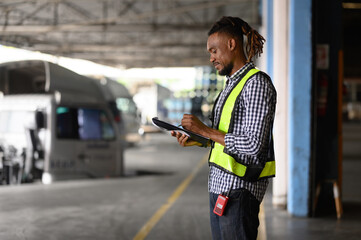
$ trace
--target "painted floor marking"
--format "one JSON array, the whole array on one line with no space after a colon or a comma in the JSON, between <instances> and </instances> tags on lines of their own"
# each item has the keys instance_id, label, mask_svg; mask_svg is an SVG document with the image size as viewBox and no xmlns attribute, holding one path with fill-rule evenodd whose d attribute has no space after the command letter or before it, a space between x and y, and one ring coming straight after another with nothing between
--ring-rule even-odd
<instances>
[{"instance_id":1,"label":"painted floor marking","mask_svg":"<svg viewBox=\"0 0 361 240\"><path fill-rule=\"evenodd\" d=\"M191 182L198 172L208 160L208 154L206 154L206 156L199 162L197 166L188 176L177 188L173 193L168 199L167 202L162 205L157 211L146 223L140 230L133 239L134 240L142 240L146 238L149 233L153 228L159 221L168 210L180 196L188 186Z\"/></svg>"}]
</instances>

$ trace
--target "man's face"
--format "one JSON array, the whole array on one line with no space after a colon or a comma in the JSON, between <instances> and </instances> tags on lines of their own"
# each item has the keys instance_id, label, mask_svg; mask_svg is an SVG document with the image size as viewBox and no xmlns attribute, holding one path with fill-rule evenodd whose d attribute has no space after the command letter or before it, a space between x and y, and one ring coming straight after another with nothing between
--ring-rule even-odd
<instances>
[{"instance_id":1,"label":"man's face","mask_svg":"<svg viewBox=\"0 0 361 240\"><path fill-rule=\"evenodd\" d=\"M233 67L233 62L231 61L230 50L228 46L228 42L229 38L226 34L218 33L214 33L208 37L207 45L207 49L210 54L210 61L213 65L218 71L220 75L230 75L232 71Z\"/></svg>"}]
</instances>

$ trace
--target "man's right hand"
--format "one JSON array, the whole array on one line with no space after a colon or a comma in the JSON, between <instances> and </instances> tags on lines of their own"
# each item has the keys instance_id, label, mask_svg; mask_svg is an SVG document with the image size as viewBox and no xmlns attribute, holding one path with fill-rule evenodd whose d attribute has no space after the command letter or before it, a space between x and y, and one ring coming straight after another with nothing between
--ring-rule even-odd
<instances>
[{"instance_id":1,"label":"man's right hand","mask_svg":"<svg viewBox=\"0 0 361 240\"><path fill-rule=\"evenodd\" d=\"M196 141L190 140L188 136L179 132L173 131L171 131L171 135L174 137L176 137L179 144L184 147L193 146L202 146L202 144Z\"/></svg>"}]
</instances>

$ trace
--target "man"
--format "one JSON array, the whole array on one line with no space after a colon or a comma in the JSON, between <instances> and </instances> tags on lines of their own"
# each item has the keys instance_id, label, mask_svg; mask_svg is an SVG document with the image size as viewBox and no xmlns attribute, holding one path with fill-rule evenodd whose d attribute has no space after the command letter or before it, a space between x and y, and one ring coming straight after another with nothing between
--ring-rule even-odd
<instances>
[{"instance_id":1,"label":"man","mask_svg":"<svg viewBox=\"0 0 361 240\"><path fill-rule=\"evenodd\" d=\"M218 97L213 109L212 128L208 127L193 115L185 114L181 122L184 128L210 138L212 142L209 163L210 167L209 178L210 216L213 239L257 239L259 221L258 216L260 203L263 198L269 182L269 177L273 177L275 173L275 166L273 150L272 130L276 101L276 92L270 79L266 74L254 68L252 59L262 53L264 38L244 21L236 17L223 17L213 25L208 34L207 49L210 54L210 61L220 74L227 76L227 82L225 87ZM229 192L228 200L223 215L219 216L213 212L217 200L219 195L227 196ZM177 132L171 132L181 146L196 146L200 144ZM244 52L243 45L244 35L247 41Z\"/></svg>"}]
</instances>

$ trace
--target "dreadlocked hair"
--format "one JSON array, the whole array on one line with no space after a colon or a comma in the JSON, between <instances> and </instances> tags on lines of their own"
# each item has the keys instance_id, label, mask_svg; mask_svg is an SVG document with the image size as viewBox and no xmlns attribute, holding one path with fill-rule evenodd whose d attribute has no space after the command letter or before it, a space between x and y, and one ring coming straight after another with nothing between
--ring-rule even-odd
<instances>
[{"instance_id":1,"label":"dreadlocked hair","mask_svg":"<svg viewBox=\"0 0 361 240\"><path fill-rule=\"evenodd\" d=\"M265 40L257 31L250 27L248 23L237 17L224 16L218 21L214 24L208 33L208 37L209 36L217 32L222 33L226 33L239 40L243 45L243 34L246 38L246 44L245 49L247 57L247 62L251 62L254 57L259 57L263 51L263 45Z\"/></svg>"}]
</instances>

